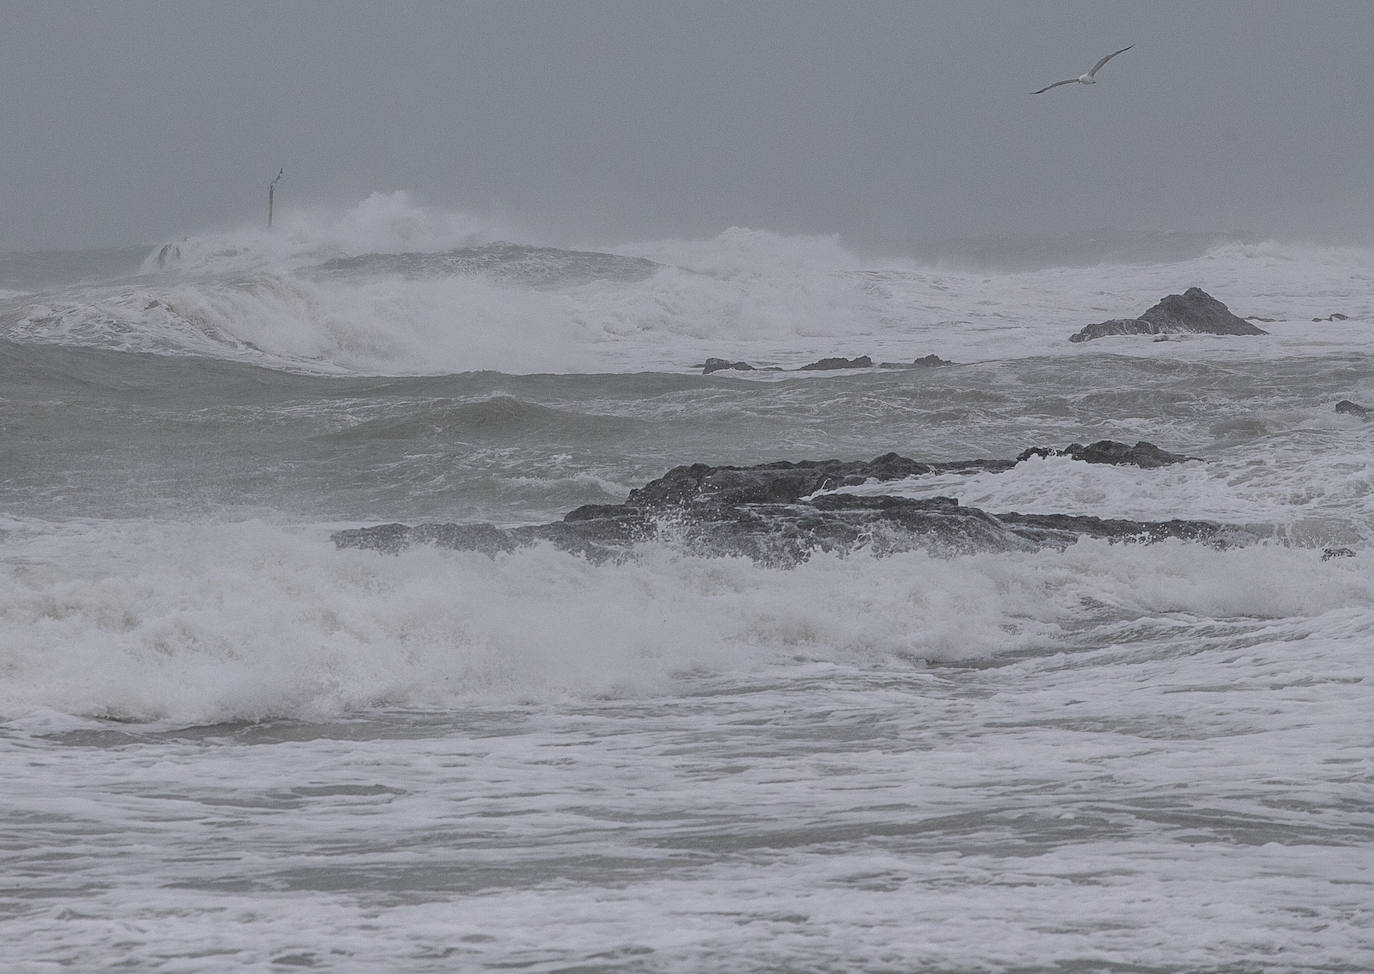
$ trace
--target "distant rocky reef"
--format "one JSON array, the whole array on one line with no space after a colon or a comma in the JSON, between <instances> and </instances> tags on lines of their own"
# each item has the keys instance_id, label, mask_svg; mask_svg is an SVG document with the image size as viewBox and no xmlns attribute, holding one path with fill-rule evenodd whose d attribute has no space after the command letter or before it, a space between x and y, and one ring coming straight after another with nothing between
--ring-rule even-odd
<instances>
[{"instance_id":1,"label":"distant rocky reef","mask_svg":"<svg viewBox=\"0 0 1374 974\"><path fill-rule=\"evenodd\" d=\"M704 375L726 370L743 371L765 371L770 372L799 371L803 372L852 369L918 369L952 365L952 363L932 353L909 362L882 362L875 364L870 356L864 355L851 358L829 357L792 369L784 369L778 366L759 367L744 361L731 361L725 358L711 357L699 366Z\"/></svg>"},{"instance_id":2,"label":"distant rocky reef","mask_svg":"<svg viewBox=\"0 0 1374 974\"><path fill-rule=\"evenodd\" d=\"M1077 513L1023 514L1015 512L989 513L946 496L921 499L871 493L833 492L841 488L935 474L955 475L1005 471L1034 457L1061 455L1085 462L1153 468L1195 459L1141 441L1133 446L1105 439L1088 445L1073 444L1062 450L1032 447L1013 459L921 462L889 452L870 461L813 460L783 461L743 467L695 463L674 468L661 477L630 492L624 503L581 506L554 523L505 528L486 523L384 524L336 532L332 539L339 548L360 548L394 553L417 543L494 554L544 542L598 561L628 557L637 543L658 540L707 556L745 556L767 565L792 567L819 551L843 553L864 549L881 555L918 549L938 554L1063 548L1084 537L1123 542L1151 542L1172 538L1223 546L1254 542L1258 537L1244 528L1200 520L1139 521Z\"/></svg>"},{"instance_id":3,"label":"distant rocky reef","mask_svg":"<svg viewBox=\"0 0 1374 974\"><path fill-rule=\"evenodd\" d=\"M1267 332L1230 312L1227 306L1197 287L1191 287L1181 295L1170 294L1136 318L1119 318L1088 325L1070 337L1069 341L1077 343L1111 336L1142 335L1159 336L1178 333L1199 333L1223 335L1263 335Z\"/></svg>"}]
</instances>

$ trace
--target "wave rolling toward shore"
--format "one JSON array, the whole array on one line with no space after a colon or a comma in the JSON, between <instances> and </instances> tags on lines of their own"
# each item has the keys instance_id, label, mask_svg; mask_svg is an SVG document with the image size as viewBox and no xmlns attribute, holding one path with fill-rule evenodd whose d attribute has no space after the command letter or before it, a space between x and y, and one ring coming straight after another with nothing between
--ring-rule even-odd
<instances>
[{"instance_id":1,"label":"wave rolling toward shore","mask_svg":"<svg viewBox=\"0 0 1374 974\"><path fill-rule=\"evenodd\" d=\"M1043 241L929 259L860 257L838 240L731 228L710 239L573 245L381 193L343 212L281 212L277 231L210 231L145 250L0 259L0 747L9 767L1 960L13 968L312 966L323 969L886 970L1364 971L1374 950L1368 743L1374 477L1369 424L1333 404L1374 402L1374 295L1365 250L1263 241L1104 240L1096 258ZM613 505L675 465L870 458L889 452L936 464L1105 439L1150 442L1196 459L1152 470L1039 455L1007 467L845 487L857 495L954 500L978 510L1233 523L1259 540L1234 548L1178 541L942 554L931 550L819 552L789 568L696 549L672 528L601 562L541 543L491 555L420 545L391 554L335 547L334 531L389 522L544 524L586 504ZM1261 323L1268 336L1066 339L1086 323L1130 315L1194 285ZM700 374L708 356L789 370L830 355L906 363L931 353L952 366Z\"/></svg>"}]
</instances>

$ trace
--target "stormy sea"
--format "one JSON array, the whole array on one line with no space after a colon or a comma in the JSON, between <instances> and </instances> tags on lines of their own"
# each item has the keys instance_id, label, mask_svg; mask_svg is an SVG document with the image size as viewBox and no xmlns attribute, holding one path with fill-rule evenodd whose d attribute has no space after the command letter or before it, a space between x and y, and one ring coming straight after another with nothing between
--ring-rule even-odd
<instances>
[{"instance_id":1,"label":"stormy sea","mask_svg":"<svg viewBox=\"0 0 1374 974\"><path fill-rule=\"evenodd\" d=\"M551 247L391 193L338 211L282 213L276 228L211 231L121 251L0 254L0 968L9 971L424 971L1359 972L1374 965L1374 251L1349 246L1171 234L956 242L890 260L851 251L842 240L730 228L709 239ZM1194 287L1255 329L1247 335L1170 328L1070 342L1087 324L1131 319Z\"/></svg>"}]
</instances>

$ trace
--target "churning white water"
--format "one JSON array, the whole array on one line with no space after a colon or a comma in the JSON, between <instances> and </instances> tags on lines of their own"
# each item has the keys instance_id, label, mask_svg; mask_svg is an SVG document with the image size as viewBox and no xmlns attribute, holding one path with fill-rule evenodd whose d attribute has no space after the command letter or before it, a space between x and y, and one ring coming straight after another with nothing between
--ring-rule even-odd
<instances>
[{"instance_id":1,"label":"churning white water","mask_svg":"<svg viewBox=\"0 0 1374 974\"><path fill-rule=\"evenodd\" d=\"M1164 258L1121 247L1089 265L1028 242L1016 261L859 258L837 241L730 228L713 239L557 248L392 193L340 213L284 213L278 233L208 233L137 252L0 259L0 858L0 966L7 970L652 971L1367 971L1374 963L1374 427L1335 403L1374 405L1374 273L1364 250L1216 240ZM541 545L493 556L421 546L392 555L334 547L333 529L395 521L538 523L587 503L613 503L676 464L871 457L891 451L925 461L994 458L1100 439L1146 440L1195 460L1153 470L1036 456L1000 473L936 475L848 490L957 500L988 511L1220 521L1263 540L1242 547L1080 541L1060 551L816 555L792 569L719 556L665 538L603 563ZM1270 334L1066 341L1084 323L1129 316L1196 285ZM908 362L931 353L956 364L932 369L700 373L708 356L790 370L825 356Z\"/></svg>"}]
</instances>

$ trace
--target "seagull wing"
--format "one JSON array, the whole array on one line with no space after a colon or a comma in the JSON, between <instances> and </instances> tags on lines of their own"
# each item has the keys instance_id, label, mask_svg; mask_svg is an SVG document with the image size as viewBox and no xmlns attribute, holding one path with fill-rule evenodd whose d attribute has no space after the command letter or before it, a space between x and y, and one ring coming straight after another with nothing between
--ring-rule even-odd
<instances>
[{"instance_id":1,"label":"seagull wing","mask_svg":"<svg viewBox=\"0 0 1374 974\"><path fill-rule=\"evenodd\" d=\"M1032 93L1033 94L1038 94L1043 93L1053 88L1063 85L1078 83L1078 78L1074 78L1053 83Z\"/></svg>"},{"instance_id":2,"label":"seagull wing","mask_svg":"<svg viewBox=\"0 0 1374 974\"><path fill-rule=\"evenodd\" d=\"M1089 77L1095 76L1096 72L1100 69L1112 58L1131 49L1135 45L1131 45L1126 48L1116 51L1101 58L1087 73Z\"/></svg>"}]
</instances>

